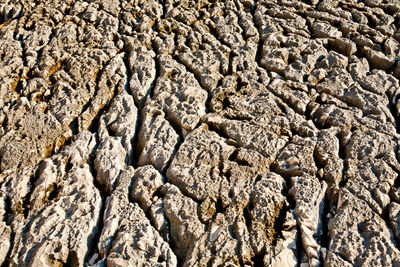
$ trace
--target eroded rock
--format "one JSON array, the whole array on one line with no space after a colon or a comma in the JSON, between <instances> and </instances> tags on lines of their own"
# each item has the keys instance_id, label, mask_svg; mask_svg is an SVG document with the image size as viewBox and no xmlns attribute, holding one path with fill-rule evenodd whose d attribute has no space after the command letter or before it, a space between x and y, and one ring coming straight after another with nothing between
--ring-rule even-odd
<instances>
[{"instance_id":1,"label":"eroded rock","mask_svg":"<svg viewBox=\"0 0 400 267\"><path fill-rule=\"evenodd\" d=\"M91 266L310 266L399 266L399 123L400 31L398 27L400 6L394 1L252 1L120 1L41 1L13 0L0 3L0 262L5 266L52 266L56 265Z\"/></svg>"}]
</instances>

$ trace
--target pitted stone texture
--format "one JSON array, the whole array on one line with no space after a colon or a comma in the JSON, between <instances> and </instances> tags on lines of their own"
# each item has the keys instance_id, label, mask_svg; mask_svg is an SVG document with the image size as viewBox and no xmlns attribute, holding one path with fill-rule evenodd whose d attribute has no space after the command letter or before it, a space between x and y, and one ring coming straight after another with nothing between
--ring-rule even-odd
<instances>
[{"instance_id":1,"label":"pitted stone texture","mask_svg":"<svg viewBox=\"0 0 400 267\"><path fill-rule=\"evenodd\" d=\"M230 155L234 152L235 147L227 144L225 140L215 133L207 130L204 125L188 135L173 159L170 166L167 171L167 177L168 181L177 185L181 190L195 199L201 201L210 198L216 201L221 193L221 190L227 190L228 184L228 180L222 176L219 166L223 161L228 159Z\"/></svg>"},{"instance_id":2,"label":"pitted stone texture","mask_svg":"<svg viewBox=\"0 0 400 267\"><path fill-rule=\"evenodd\" d=\"M130 196L132 200L138 202L142 208L146 211L149 209L153 202L153 195L155 195L156 191L160 189L163 184L165 183L164 178L152 165L146 165L148 166L143 166L136 169L133 178L133 183L130 192Z\"/></svg>"},{"instance_id":3,"label":"pitted stone texture","mask_svg":"<svg viewBox=\"0 0 400 267\"><path fill-rule=\"evenodd\" d=\"M132 76L129 83L129 87L132 94L137 102L141 105L143 105L150 93L154 82L155 82L156 74L155 55L154 51L146 49L145 47L138 47L138 48L130 52L128 60L131 73Z\"/></svg>"},{"instance_id":4,"label":"pitted stone texture","mask_svg":"<svg viewBox=\"0 0 400 267\"><path fill-rule=\"evenodd\" d=\"M273 0L179 1L110 1L10 0L0 4L0 264L8 265L225 266L278 266L315 265L340 266L367 265L382 266L399 265L399 138L400 18L398 1L316 1Z\"/></svg>"},{"instance_id":5,"label":"pitted stone texture","mask_svg":"<svg viewBox=\"0 0 400 267\"><path fill-rule=\"evenodd\" d=\"M398 176L399 164L397 158L396 151L398 144L398 139L387 135L368 130L364 131L358 130L353 133L345 151L347 159L347 163L348 167L345 173L346 188L359 198L367 202L372 209L380 215L386 209L390 203L389 192Z\"/></svg>"},{"instance_id":6,"label":"pitted stone texture","mask_svg":"<svg viewBox=\"0 0 400 267\"><path fill-rule=\"evenodd\" d=\"M154 100L161 105L168 118L180 127L183 133L193 130L206 111L205 103L207 98L207 92L203 90L193 74L187 71L183 65L176 62L172 57L164 55L160 55L158 59L160 67L160 76L157 78L155 86L153 90Z\"/></svg>"},{"instance_id":7,"label":"pitted stone texture","mask_svg":"<svg viewBox=\"0 0 400 267\"><path fill-rule=\"evenodd\" d=\"M161 190L166 194L162 201L163 201L163 211L170 224L170 238L173 243L176 244L175 253L181 259L185 259L186 254L188 249L194 245L205 231L205 227L201 222L197 214L197 203L190 198L183 196L178 187L167 183Z\"/></svg>"},{"instance_id":8,"label":"pitted stone texture","mask_svg":"<svg viewBox=\"0 0 400 267\"><path fill-rule=\"evenodd\" d=\"M83 265L86 256L88 251L88 240L93 239L95 229L99 215L101 203L101 198L99 192L93 185L93 178L90 171L90 167L86 164L74 167L66 174L61 188L54 192L55 196L42 210L30 214L30 220L25 227L30 230L26 232L24 231L17 235L14 242L15 242L10 258L10 263L15 266L20 265L28 265L53 266L59 264L65 264L69 257L73 264L79 265Z\"/></svg>"},{"instance_id":9,"label":"pitted stone texture","mask_svg":"<svg viewBox=\"0 0 400 267\"><path fill-rule=\"evenodd\" d=\"M99 241L99 251L102 258L101 262L105 263L112 266L136 266L140 265L147 266L177 266L177 261L176 256L170 247L153 227L143 211L137 203L130 203L128 197L130 184L135 171L132 167L129 167L120 174L116 188L109 198L107 198L104 216L103 220L104 224Z\"/></svg>"},{"instance_id":10,"label":"pitted stone texture","mask_svg":"<svg viewBox=\"0 0 400 267\"><path fill-rule=\"evenodd\" d=\"M175 131L174 129L165 117L165 113L156 106L148 105L142 111L142 123L139 132L138 143L140 154L138 161L138 165L152 164L155 168L161 172L164 172L167 166L171 160L178 146L180 139L179 135Z\"/></svg>"},{"instance_id":11,"label":"pitted stone texture","mask_svg":"<svg viewBox=\"0 0 400 267\"><path fill-rule=\"evenodd\" d=\"M351 132L339 131L336 133L332 130L322 130L319 135L315 148L314 155L315 153L315 159L318 163L323 165L323 176L324 180L338 184L342 181L344 164L340 154L345 145L347 145L351 135Z\"/></svg>"},{"instance_id":12,"label":"pitted stone texture","mask_svg":"<svg viewBox=\"0 0 400 267\"><path fill-rule=\"evenodd\" d=\"M296 201L295 214L300 230L302 243L310 266L320 266L320 245L322 237L322 230L323 224L322 220L324 209L325 193L327 189L327 185L323 180L321 184L315 176L308 175L304 175L300 177L292 177L291 180L293 185L289 192Z\"/></svg>"},{"instance_id":13,"label":"pitted stone texture","mask_svg":"<svg viewBox=\"0 0 400 267\"><path fill-rule=\"evenodd\" d=\"M314 161L313 156L316 140L312 138L302 138L298 136L295 136L292 141L286 147L282 149L277 159L277 171L282 174L286 176L300 176L306 174L315 175L318 169Z\"/></svg>"},{"instance_id":14,"label":"pitted stone texture","mask_svg":"<svg viewBox=\"0 0 400 267\"><path fill-rule=\"evenodd\" d=\"M374 264L382 266L389 265L395 265L400 264L400 254L393 241L393 236L383 219L378 216L368 205L365 201L357 198L345 189L340 191L339 201L336 215L329 224L331 240L329 250L337 255L344 260L353 265ZM333 253L327 255L326 263L334 266L336 259Z\"/></svg>"}]
</instances>

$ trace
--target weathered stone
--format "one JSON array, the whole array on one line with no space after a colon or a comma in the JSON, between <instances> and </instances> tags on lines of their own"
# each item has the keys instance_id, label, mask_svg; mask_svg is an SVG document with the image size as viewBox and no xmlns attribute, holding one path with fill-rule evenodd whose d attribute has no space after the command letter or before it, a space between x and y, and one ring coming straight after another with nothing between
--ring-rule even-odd
<instances>
[{"instance_id":1,"label":"weathered stone","mask_svg":"<svg viewBox=\"0 0 400 267\"><path fill-rule=\"evenodd\" d=\"M205 115L205 104L207 97L207 93L202 89L192 73L188 72L184 66L176 62L169 56L160 56L159 60L161 68L160 73L153 91L155 101L159 103L169 119L178 125L183 133L193 130L199 121L201 116Z\"/></svg>"},{"instance_id":2,"label":"weathered stone","mask_svg":"<svg viewBox=\"0 0 400 267\"><path fill-rule=\"evenodd\" d=\"M389 209L389 219L391 228L397 241L398 242L399 242L400 236L400 204L393 202L395 203L391 203Z\"/></svg>"},{"instance_id":3,"label":"weathered stone","mask_svg":"<svg viewBox=\"0 0 400 267\"><path fill-rule=\"evenodd\" d=\"M291 177L292 187L289 192L296 201L296 205L295 209L296 219L300 229L302 243L310 266L319 266L320 262L320 257L319 253L322 233L322 218L325 207L324 208L325 193L327 189L327 184L323 181L321 184L315 176L305 175L299 177Z\"/></svg>"},{"instance_id":4,"label":"weathered stone","mask_svg":"<svg viewBox=\"0 0 400 267\"><path fill-rule=\"evenodd\" d=\"M329 39L329 43L332 47L332 49L349 57L350 56L357 52L357 48L356 44L352 41L348 39L344 38L336 38L334 39Z\"/></svg>"},{"instance_id":5,"label":"weathered stone","mask_svg":"<svg viewBox=\"0 0 400 267\"><path fill-rule=\"evenodd\" d=\"M188 197L182 195L177 187L170 184L168 184L162 188L166 196L163 199L163 210L170 223L170 228L171 238L177 246L175 252L178 257L184 259L185 257L185 253L199 238L205 232L205 227L201 222L197 214L197 203Z\"/></svg>"},{"instance_id":6,"label":"weathered stone","mask_svg":"<svg viewBox=\"0 0 400 267\"><path fill-rule=\"evenodd\" d=\"M129 187L134 171L132 167L127 167L120 175L116 188L110 197L107 198L105 212L103 220L104 224L99 241L99 249L102 259L107 265L118 266L134 265L155 266L176 266L177 262L176 256L169 246L152 226L142 209L135 203L128 202Z\"/></svg>"},{"instance_id":7,"label":"weathered stone","mask_svg":"<svg viewBox=\"0 0 400 267\"><path fill-rule=\"evenodd\" d=\"M208 197L216 201L223 188L228 186L228 180L222 176L219 166L224 160L228 160L231 154L235 151L235 147L227 144L225 140L213 132L207 131L205 125L195 130L187 137L172 161L170 166L167 171L167 177L168 181L179 186L181 190L192 197L197 200L204 200Z\"/></svg>"},{"instance_id":8,"label":"weathered stone","mask_svg":"<svg viewBox=\"0 0 400 267\"><path fill-rule=\"evenodd\" d=\"M149 95L150 94L155 81L156 75L155 55L154 51L146 49L145 47L140 47L130 52L128 60L131 73L131 77L129 86L131 92L135 98L136 101L141 105L143 105Z\"/></svg>"},{"instance_id":9,"label":"weathered stone","mask_svg":"<svg viewBox=\"0 0 400 267\"><path fill-rule=\"evenodd\" d=\"M152 203L152 199L155 192L165 183L164 179L158 171L153 168L150 164L146 166L140 167L135 171L133 178L133 182L130 193L130 197L135 201L140 203L141 207L146 211L149 209Z\"/></svg>"},{"instance_id":10,"label":"weathered stone","mask_svg":"<svg viewBox=\"0 0 400 267\"><path fill-rule=\"evenodd\" d=\"M106 266L364 266L400 266L399 241L400 166L398 119L400 112L400 51L399 6L397 0L377 1L295 0L245 1L111 1L12 0L0 2L0 264L6 266Z\"/></svg>"},{"instance_id":11,"label":"weathered stone","mask_svg":"<svg viewBox=\"0 0 400 267\"><path fill-rule=\"evenodd\" d=\"M138 161L138 165L152 164L155 168L161 172L164 172L172 157L176 151L180 138L178 134L165 118L165 114L155 106L147 105L142 112L143 120L139 132L138 143L140 154Z\"/></svg>"},{"instance_id":12,"label":"weathered stone","mask_svg":"<svg viewBox=\"0 0 400 267\"><path fill-rule=\"evenodd\" d=\"M277 158L277 171L284 175L296 176L300 176L304 174L308 174L313 175L318 171L316 164L313 159L314 149L316 141L310 138L303 138L295 136L292 143L290 143L282 149Z\"/></svg>"},{"instance_id":13,"label":"weathered stone","mask_svg":"<svg viewBox=\"0 0 400 267\"><path fill-rule=\"evenodd\" d=\"M385 265L396 265L400 263L399 252L393 242L393 237L384 220L371 210L366 202L355 197L351 193L346 190L341 190L336 214L329 224L331 241L329 249L332 254L328 254L326 261L331 266L338 261L334 254L336 254L341 258L352 265L372 264Z\"/></svg>"},{"instance_id":14,"label":"weathered stone","mask_svg":"<svg viewBox=\"0 0 400 267\"><path fill-rule=\"evenodd\" d=\"M7 259L7 255L9 250L11 246L11 234L12 232L10 227L5 224L7 223L3 222L0 222L0 236L1 244L0 242L1 247L0 252L0 264L3 264Z\"/></svg>"},{"instance_id":15,"label":"weathered stone","mask_svg":"<svg viewBox=\"0 0 400 267\"><path fill-rule=\"evenodd\" d=\"M98 183L104 187L107 192L111 192L114 186L116 180L121 171L125 168L125 162L126 154L124 149L121 143L121 139L117 137L109 137L104 139L100 144L98 149L96 151L96 157L94 161L94 166L97 174L96 179Z\"/></svg>"},{"instance_id":16,"label":"weathered stone","mask_svg":"<svg viewBox=\"0 0 400 267\"><path fill-rule=\"evenodd\" d=\"M74 265L83 265L86 256L88 251L88 241L93 240L95 229L100 212L101 200L100 194L93 184L93 179L88 164L73 167L66 175L60 188L53 188L53 192L49 197L49 203L45 204L42 210L30 214L31 218L26 227L32 230L25 232L21 232L16 236L14 246L10 258L11 264L15 266L23 264L33 265L50 266L66 263L69 257Z\"/></svg>"}]
</instances>

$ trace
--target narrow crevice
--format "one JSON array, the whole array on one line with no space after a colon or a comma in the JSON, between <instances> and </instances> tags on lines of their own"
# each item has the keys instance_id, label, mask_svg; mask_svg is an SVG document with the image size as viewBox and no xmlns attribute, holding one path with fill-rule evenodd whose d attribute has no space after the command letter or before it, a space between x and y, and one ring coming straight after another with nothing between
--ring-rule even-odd
<instances>
[{"instance_id":1,"label":"narrow crevice","mask_svg":"<svg viewBox=\"0 0 400 267\"><path fill-rule=\"evenodd\" d=\"M29 190L25 197L23 198L22 207L22 211L25 219L27 219L31 206L31 196L34 190L34 186L39 176L40 163L35 171L35 173L30 176L30 179L28 183L29 187Z\"/></svg>"},{"instance_id":2,"label":"narrow crevice","mask_svg":"<svg viewBox=\"0 0 400 267\"><path fill-rule=\"evenodd\" d=\"M174 55L173 58L175 61L185 67L187 73L191 73L193 76L197 81L199 85L204 91L208 92L209 90L204 87L202 80L201 75L197 74L195 69L193 69L180 59L179 55Z\"/></svg>"},{"instance_id":3,"label":"narrow crevice","mask_svg":"<svg viewBox=\"0 0 400 267\"><path fill-rule=\"evenodd\" d=\"M325 194L324 200L323 203L322 222L321 232L320 243L321 247L328 248L330 243L330 240L329 227L328 227L331 214L330 212L331 202L329 198L330 193L328 188Z\"/></svg>"},{"instance_id":4,"label":"narrow crevice","mask_svg":"<svg viewBox=\"0 0 400 267\"><path fill-rule=\"evenodd\" d=\"M394 100L394 101L392 100L389 94L389 92L386 92L386 93L388 100L390 113L392 114L394 121L394 125L397 134L400 134L400 117L397 111L396 105L398 101L397 96Z\"/></svg>"},{"instance_id":5,"label":"narrow crevice","mask_svg":"<svg viewBox=\"0 0 400 267\"><path fill-rule=\"evenodd\" d=\"M207 91L208 95L207 93L207 98L205 104L205 109L206 107L205 113L208 114L213 112L214 110L211 105L211 102L213 98L213 95L209 92ZM216 88L219 88L220 87L222 83L222 79L220 79L217 84Z\"/></svg>"},{"instance_id":6,"label":"narrow crevice","mask_svg":"<svg viewBox=\"0 0 400 267\"><path fill-rule=\"evenodd\" d=\"M67 173L71 170L73 166L71 162L71 158L68 158L67 163L66 165L65 163L65 173Z\"/></svg>"},{"instance_id":7,"label":"narrow crevice","mask_svg":"<svg viewBox=\"0 0 400 267\"><path fill-rule=\"evenodd\" d=\"M150 99L154 99L154 92L157 85L157 81L160 76L161 67L160 58L157 56L153 59L155 63L155 68L156 74L155 72L155 77L150 87L147 95ZM156 49L154 45L154 42L152 42L152 48L155 52L156 50Z\"/></svg>"},{"instance_id":8,"label":"narrow crevice","mask_svg":"<svg viewBox=\"0 0 400 267\"><path fill-rule=\"evenodd\" d=\"M348 181L349 177L346 175L348 167L348 160L343 160L343 166L342 175L342 179L339 183L339 187L341 188L345 187Z\"/></svg>"},{"instance_id":9,"label":"narrow crevice","mask_svg":"<svg viewBox=\"0 0 400 267\"><path fill-rule=\"evenodd\" d=\"M73 261L73 257L71 251L69 251L68 255L67 260L64 264L64 262L61 262L62 266L64 267L68 267L77 266L77 262L75 262Z\"/></svg>"},{"instance_id":10,"label":"narrow crevice","mask_svg":"<svg viewBox=\"0 0 400 267\"><path fill-rule=\"evenodd\" d=\"M58 184L54 183L55 184L50 185L50 192L47 198L47 201L51 201L55 199L56 199L59 194L61 189Z\"/></svg>"},{"instance_id":11,"label":"narrow crevice","mask_svg":"<svg viewBox=\"0 0 400 267\"><path fill-rule=\"evenodd\" d=\"M20 95L24 92L23 91L22 80L24 79L20 78L19 78L16 86L15 89L14 89L17 94Z\"/></svg>"},{"instance_id":12,"label":"narrow crevice","mask_svg":"<svg viewBox=\"0 0 400 267\"><path fill-rule=\"evenodd\" d=\"M2 197L4 200L5 207L4 208L5 215L3 220L6 224L7 225L11 225L13 220L14 215L12 210L11 207L11 200L9 196L1 192L0 192L3 196Z\"/></svg>"},{"instance_id":13,"label":"narrow crevice","mask_svg":"<svg viewBox=\"0 0 400 267\"><path fill-rule=\"evenodd\" d=\"M124 90L127 92L125 93L131 94L130 89L130 83L132 75L132 71L129 65L129 60L127 55L128 53L126 48L124 47L123 49L124 53L123 60L125 67L126 71L125 76L126 74L126 79L124 87Z\"/></svg>"},{"instance_id":14,"label":"narrow crevice","mask_svg":"<svg viewBox=\"0 0 400 267\"><path fill-rule=\"evenodd\" d=\"M261 65L261 61L263 57L263 43L264 41L262 39L261 29L258 29L259 33L259 37L260 39L257 45L257 49L255 61L257 64L259 68L264 69L268 72L268 70ZM256 22L254 22L254 25L256 25ZM254 20L254 15L253 18Z\"/></svg>"},{"instance_id":15,"label":"narrow crevice","mask_svg":"<svg viewBox=\"0 0 400 267\"><path fill-rule=\"evenodd\" d=\"M99 128L100 119L103 114L108 110L108 104L101 109L99 111L95 116L91 122L88 128L89 131L93 134L97 133ZM79 118L78 120L78 126L79 124Z\"/></svg>"},{"instance_id":16,"label":"narrow crevice","mask_svg":"<svg viewBox=\"0 0 400 267\"><path fill-rule=\"evenodd\" d=\"M289 204L289 207L287 208L294 209L295 209L296 205L296 202L293 196L289 194L289 192L292 186L291 183L291 175L289 175L285 172L280 171L279 168L278 164L275 160L270 166L270 171L273 173L275 173L283 177L285 181L285 185L281 193L285 197ZM281 153L279 152L277 155L278 155Z\"/></svg>"},{"instance_id":17,"label":"narrow crevice","mask_svg":"<svg viewBox=\"0 0 400 267\"><path fill-rule=\"evenodd\" d=\"M176 154L179 150L180 147L183 143L183 139L180 138L174 149L174 151L171 156L169 160L166 162L164 170L161 174L165 177L167 176L167 172Z\"/></svg>"},{"instance_id":18,"label":"narrow crevice","mask_svg":"<svg viewBox=\"0 0 400 267\"><path fill-rule=\"evenodd\" d=\"M221 137L227 139L231 139L231 138L224 130L219 128L218 126L211 124L213 123L206 122L207 126L209 131L215 132L217 134Z\"/></svg>"},{"instance_id":19,"label":"narrow crevice","mask_svg":"<svg viewBox=\"0 0 400 267\"><path fill-rule=\"evenodd\" d=\"M263 267L265 266L264 261L265 252L263 250L261 253L257 254L253 257L252 256L251 260L253 263L253 267Z\"/></svg>"},{"instance_id":20,"label":"narrow crevice","mask_svg":"<svg viewBox=\"0 0 400 267\"><path fill-rule=\"evenodd\" d=\"M217 200L215 207L216 207L216 213L220 213L224 214L226 210L227 206L223 204L222 199L219 197Z\"/></svg>"},{"instance_id":21,"label":"narrow crevice","mask_svg":"<svg viewBox=\"0 0 400 267\"><path fill-rule=\"evenodd\" d=\"M336 134L336 138L338 139L339 143L339 151L338 156L343 160L347 159L346 158L346 149L347 143L345 143L345 139L344 132L340 132Z\"/></svg>"},{"instance_id":22,"label":"narrow crevice","mask_svg":"<svg viewBox=\"0 0 400 267\"><path fill-rule=\"evenodd\" d=\"M162 5L163 9L163 13L162 13L160 18L163 19L165 19L167 8L166 4L166 0L163 0L163 4Z\"/></svg>"},{"instance_id":23,"label":"narrow crevice","mask_svg":"<svg viewBox=\"0 0 400 267\"><path fill-rule=\"evenodd\" d=\"M69 126L69 130L70 128L73 136L74 134L74 136L78 134L79 132L79 117L77 117L73 120L72 121Z\"/></svg>"},{"instance_id":24,"label":"narrow crevice","mask_svg":"<svg viewBox=\"0 0 400 267\"><path fill-rule=\"evenodd\" d=\"M94 167L95 152L97 148L97 144L93 150L88 159L88 163L91 173L93 177L93 184L99 192L101 196L101 200L99 216L97 223L93 230L91 239L88 240L88 250L85 257L85 262L89 261L93 257L95 253L99 253L97 246L99 242L104 224L103 220L105 211L107 205L107 201L108 195L102 189L102 187L98 182L96 178L97 177L97 173ZM98 144L98 139L97 142Z\"/></svg>"},{"instance_id":25,"label":"narrow crevice","mask_svg":"<svg viewBox=\"0 0 400 267\"><path fill-rule=\"evenodd\" d=\"M168 225L169 233L168 235L171 237L169 242L166 242L170 245L169 246L176 256L177 262L177 267L182 267L184 266L185 258L180 257L176 252L178 248L179 248L174 239L173 237L172 239L173 234L170 226L172 225L170 219L169 220L168 216L165 216Z\"/></svg>"},{"instance_id":26,"label":"narrow crevice","mask_svg":"<svg viewBox=\"0 0 400 267\"><path fill-rule=\"evenodd\" d=\"M232 75L233 73L233 60L236 55L235 54L233 51L230 51L229 54L229 63L228 67L227 76Z\"/></svg>"},{"instance_id":27,"label":"narrow crevice","mask_svg":"<svg viewBox=\"0 0 400 267\"><path fill-rule=\"evenodd\" d=\"M272 243L273 247L276 247L278 239L282 239L284 238L282 233L285 229L284 230L284 225L287 213L290 212L290 206L286 206L288 205L285 203L284 203L282 208L279 211L278 215L275 219L273 227L274 231Z\"/></svg>"},{"instance_id":28,"label":"narrow crevice","mask_svg":"<svg viewBox=\"0 0 400 267\"><path fill-rule=\"evenodd\" d=\"M250 200L248 205L243 209L243 216L245 220L245 223L248 229L250 229L252 224L251 208L252 210L253 205Z\"/></svg>"},{"instance_id":29,"label":"narrow crevice","mask_svg":"<svg viewBox=\"0 0 400 267\"><path fill-rule=\"evenodd\" d=\"M398 175L395 180L394 183L393 187L399 189L400 189L400 175L398 172Z\"/></svg>"},{"instance_id":30,"label":"narrow crevice","mask_svg":"<svg viewBox=\"0 0 400 267\"><path fill-rule=\"evenodd\" d=\"M169 116L167 111L165 118L168 122L169 124L174 130L178 135L181 141L185 139L183 132L185 129L183 129L179 122Z\"/></svg>"},{"instance_id":31,"label":"narrow crevice","mask_svg":"<svg viewBox=\"0 0 400 267\"><path fill-rule=\"evenodd\" d=\"M143 124L144 122L141 115L141 113L140 111L138 112L139 116L138 115L137 118L135 134L131 141L131 145L133 149L132 157L131 161L130 161L133 167L136 168L138 167L138 162L141 154L144 148L142 142L140 142L140 134L142 130Z\"/></svg>"}]
</instances>

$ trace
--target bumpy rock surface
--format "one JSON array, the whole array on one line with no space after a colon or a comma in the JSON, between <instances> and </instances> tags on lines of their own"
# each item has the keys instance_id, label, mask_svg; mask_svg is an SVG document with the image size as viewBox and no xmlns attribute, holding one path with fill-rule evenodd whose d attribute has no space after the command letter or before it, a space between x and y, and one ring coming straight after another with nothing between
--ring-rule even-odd
<instances>
[{"instance_id":1,"label":"bumpy rock surface","mask_svg":"<svg viewBox=\"0 0 400 267\"><path fill-rule=\"evenodd\" d=\"M396 0L322 0L318 1L272 0L183 1L39 0L0 0L0 266L335 266L400 266L400 2Z\"/></svg>"}]
</instances>

